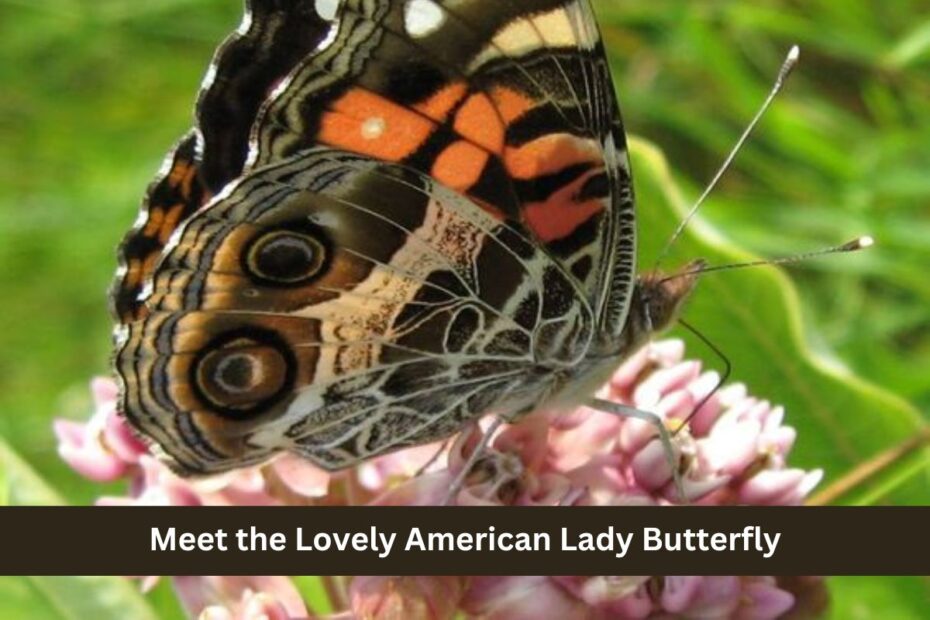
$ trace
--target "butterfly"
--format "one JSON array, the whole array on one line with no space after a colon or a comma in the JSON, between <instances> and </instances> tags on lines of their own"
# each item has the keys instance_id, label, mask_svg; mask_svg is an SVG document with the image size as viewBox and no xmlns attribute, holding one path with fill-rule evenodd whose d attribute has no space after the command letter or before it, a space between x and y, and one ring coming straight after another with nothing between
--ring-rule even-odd
<instances>
[{"instance_id":1,"label":"butterfly","mask_svg":"<svg viewBox=\"0 0 930 620\"><path fill-rule=\"evenodd\" d=\"M173 469L184 475L210 474L263 462L281 451L300 454L326 470L338 470L391 451L447 438L487 413L509 422L531 412L583 403L629 354L671 322L696 279L636 275L636 226L632 180L624 130L599 30L589 0L250 0L243 25L217 51L198 100L195 128L181 140L150 187L137 222L119 249L120 267L111 295L116 327L115 367L121 386L120 411Z\"/></svg>"}]
</instances>

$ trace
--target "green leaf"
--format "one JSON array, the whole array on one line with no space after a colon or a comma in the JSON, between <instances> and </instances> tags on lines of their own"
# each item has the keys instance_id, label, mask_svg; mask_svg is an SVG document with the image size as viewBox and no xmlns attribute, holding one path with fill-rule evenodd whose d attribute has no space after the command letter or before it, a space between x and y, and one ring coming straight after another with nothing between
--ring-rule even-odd
<instances>
[{"instance_id":1,"label":"green leaf","mask_svg":"<svg viewBox=\"0 0 930 620\"><path fill-rule=\"evenodd\" d=\"M833 603L830 617L836 620L883 620L887 619L902 620L919 620L927 617L927 601L930 597L930 586L925 578L920 577L841 577L827 580Z\"/></svg>"},{"instance_id":2,"label":"green leaf","mask_svg":"<svg viewBox=\"0 0 930 620\"><path fill-rule=\"evenodd\" d=\"M50 486L0 437L0 482L4 486L0 492L1 506L52 506L61 505L65 503L61 496Z\"/></svg>"},{"instance_id":3,"label":"green leaf","mask_svg":"<svg viewBox=\"0 0 930 620\"><path fill-rule=\"evenodd\" d=\"M141 620L154 620L158 617L138 590L136 585L124 578L116 577L29 577L28 580L33 590L34 598L40 600L50 611L46 618L58 620L86 620L92 618L96 620L123 620L129 618ZM37 618L30 612L28 618Z\"/></svg>"},{"instance_id":4,"label":"green leaf","mask_svg":"<svg viewBox=\"0 0 930 620\"><path fill-rule=\"evenodd\" d=\"M135 584L121 577L2 577L0 581L0 618L29 618L33 620L103 620L114 619L153 620L157 617ZM0 482L4 483L2 494L6 506L25 505L60 505L64 503L59 494L52 488L0 438Z\"/></svg>"},{"instance_id":5,"label":"green leaf","mask_svg":"<svg viewBox=\"0 0 930 620\"><path fill-rule=\"evenodd\" d=\"M800 437L790 459L795 466L825 469L828 483L873 456L915 435L923 423L919 413L905 401L856 376L836 360L815 349L807 340L797 291L785 272L771 267L766 267L703 275L683 316L726 354L733 366L733 380L747 383L750 393L786 406L787 423L797 428ZM688 208L671 175L666 162L659 150L639 140L631 141L638 205L640 240L640 272L651 269L658 252ZM728 264L757 258L741 250L720 231L697 218L673 250L679 264L700 256L714 264ZM909 467L875 502L926 503L930 500L926 479L928 469ZM688 355L702 357L710 368L721 369L723 364L688 333L675 331L688 341ZM856 254L819 259L857 262ZM923 484L911 484L918 477Z\"/></svg>"},{"instance_id":6,"label":"green leaf","mask_svg":"<svg viewBox=\"0 0 930 620\"><path fill-rule=\"evenodd\" d=\"M888 55L886 62L889 67L900 68L925 58L930 57L930 21L922 21L911 33L898 43Z\"/></svg>"},{"instance_id":7,"label":"green leaf","mask_svg":"<svg viewBox=\"0 0 930 620\"><path fill-rule=\"evenodd\" d=\"M0 506L6 506L10 504L11 490L9 478L5 467L0 466Z\"/></svg>"},{"instance_id":8,"label":"green leaf","mask_svg":"<svg viewBox=\"0 0 930 620\"><path fill-rule=\"evenodd\" d=\"M36 591L30 579L26 577L0 577L0 617L7 618L29 618L33 620L57 620L61 618L56 612L55 608L43 597Z\"/></svg>"}]
</instances>

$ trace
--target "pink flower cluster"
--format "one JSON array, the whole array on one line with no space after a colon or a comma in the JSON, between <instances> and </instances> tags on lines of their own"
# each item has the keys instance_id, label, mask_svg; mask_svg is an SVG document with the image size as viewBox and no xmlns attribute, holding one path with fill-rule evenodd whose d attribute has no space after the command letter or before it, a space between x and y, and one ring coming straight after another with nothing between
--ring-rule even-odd
<instances>
[{"instance_id":1,"label":"pink flower cluster","mask_svg":"<svg viewBox=\"0 0 930 620\"><path fill-rule=\"evenodd\" d=\"M60 455L78 472L93 481L129 480L127 496L99 498L99 505L439 505L488 427L474 424L444 446L429 445L390 454L337 474L328 474L297 457L284 455L266 465L203 480L180 479L149 454L116 413L116 386L100 378L91 385L97 409L89 422L56 421ZM489 618L778 618L796 605L795 596L780 582L768 577L462 577L324 578L336 618L451 618L459 614ZM720 381L716 372L703 372L698 361L684 361L684 343L669 339L646 346L622 365L597 396L657 413L672 432L688 503L703 505L790 505L800 503L821 479L822 472L789 468L785 460L795 440L795 430L783 424L784 409L748 395L745 387L736 383L715 393L690 420L686 419ZM458 505L670 505L677 496L671 466L651 424L582 407L570 413L537 413L497 432L455 499ZM281 577L186 577L173 580L180 599L195 618L277 619L321 617L308 608L291 580Z\"/></svg>"}]
</instances>

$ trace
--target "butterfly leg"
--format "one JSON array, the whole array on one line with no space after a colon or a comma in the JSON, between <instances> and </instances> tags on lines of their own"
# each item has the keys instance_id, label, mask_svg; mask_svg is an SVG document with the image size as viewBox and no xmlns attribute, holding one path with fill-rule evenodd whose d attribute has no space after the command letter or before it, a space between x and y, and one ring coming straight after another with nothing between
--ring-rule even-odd
<instances>
[{"instance_id":1,"label":"butterfly leg","mask_svg":"<svg viewBox=\"0 0 930 620\"><path fill-rule=\"evenodd\" d=\"M663 419L655 413L641 410L625 405L601 399L592 398L587 403L590 408L609 414L643 420L655 426L667 460L672 472L673 480L680 501L687 503L687 497L685 493L679 463L679 453L674 447L670 433Z\"/></svg>"},{"instance_id":2,"label":"butterfly leg","mask_svg":"<svg viewBox=\"0 0 930 620\"><path fill-rule=\"evenodd\" d=\"M418 469L414 475L414 477L418 477L422 475L435 463L436 463L449 446L451 439L448 439L444 441L426 463L425 463Z\"/></svg>"},{"instance_id":3,"label":"butterfly leg","mask_svg":"<svg viewBox=\"0 0 930 620\"><path fill-rule=\"evenodd\" d=\"M445 506L449 506L463 487L466 479L478 461L484 455L493 436L504 421L502 418L496 417L485 432L467 460L464 466L453 481L446 496L441 505Z\"/></svg>"}]
</instances>

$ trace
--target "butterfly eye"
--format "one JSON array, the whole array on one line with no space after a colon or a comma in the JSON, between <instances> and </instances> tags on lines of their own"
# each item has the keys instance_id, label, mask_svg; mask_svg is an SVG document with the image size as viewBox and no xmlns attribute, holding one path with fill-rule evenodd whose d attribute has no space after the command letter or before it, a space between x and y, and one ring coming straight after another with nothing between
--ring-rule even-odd
<instances>
[{"instance_id":1,"label":"butterfly eye","mask_svg":"<svg viewBox=\"0 0 930 620\"><path fill-rule=\"evenodd\" d=\"M279 286L296 286L306 284L321 272L327 255L326 248L321 241L310 234L288 230L277 230L260 236L251 243L246 254L246 267L250 275L264 283Z\"/></svg>"},{"instance_id":2,"label":"butterfly eye","mask_svg":"<svg viewBox=\"0 0 930 620\"><path fill-rule=\"evenodd\" d=\"M252 414L257 409L266 407L285 392L292 380L292 361L280 346L248 337L228 337L210 345L194 364L194 383L202 399L219 413L228 417L239 418Z\"/></svg>"}]
</instances>

